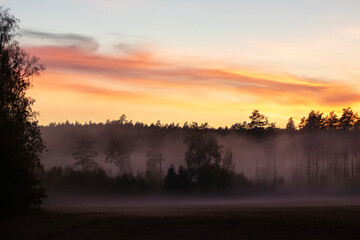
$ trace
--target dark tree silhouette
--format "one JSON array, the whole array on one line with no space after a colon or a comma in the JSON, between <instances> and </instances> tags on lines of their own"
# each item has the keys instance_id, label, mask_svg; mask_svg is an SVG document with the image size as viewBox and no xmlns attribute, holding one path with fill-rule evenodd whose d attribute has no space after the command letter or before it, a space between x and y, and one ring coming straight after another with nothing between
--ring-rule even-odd
<instances>
[{"instance_id":1,"label":"dark tree silhouette","mask_svg":"<svg viewBox=\"0 0 360 240\"><path fill-rule=\"evenodd\" d=\"M44 144L36 120L36 113L32 109L34 100L26 96L26 92L31 86L31 81L34 76L37 76L46 68L40 64L38 58L30 55L20 48L19 43L15 40L18 35L18 20L14 16L10 14L8 9L0 6L0 191L1 195L0 210L0 217L6 217L25 213L32 209L39 207L46 195L44 190L41 186L38 177L39 172L42 168L39 157L44 148Z\"/></svg>"},{"instance_id":2,"label":"dark tree silhouette","mask_svg":"<svg viewBox=\"0 0 360 240\"><path fill-rule=\"evenodd\" d=\"M178 169L178 189L182 191L189 190L189 189L191 186L191 177L189 173L184 167L180 165Z\"/></svg>"},{"instance_id":3,"label":"dark tree silhouette","mask_svg":"<svg viewBox=\"0 0 360 240\"><path fill-rule=\"evenodd\" d=\"M260 114L258 110L254 110L250 116L249 117L251 121L246 125L249 133L254 136L259 137L261 137L268 133L273 133L276 128L276 124L272 122L273 123L269 123L268 118L261 114Z\"/></svg>"},{"instance_id":4,"label":"dark tree silhouette","mask_svg":"<svg viewBox=\"0 0 360 240\"><path fill-rule=\"evenodd\" d=\"M291 116L291 119L290 117L286 126L286 130L290 132L292 132L296 130L296 127L293 119Z\"/></svg>"},{"instance_id":5,"label":"dark tree silhouette","mask_svg":"<svg viewBox=\"0 0 360 240\"><path fill-rule=\"evenodd\" d=\"M120 135L111 135L108 141L106 150L104 151L106 155L106 157L105 161L107 162L114 163L119 169L119 174L130 173L131 171L131 161L130 157L131 153L133 150L133 145L130 140L130 139Z\"/></svg>"},{"instance_id":6,"label":"dark tree silhouette","mask_svg":"<svg viewBox=\"0 0 360 240\"><path fill-rule=\"evenodd\" d=\"M175 167L171 164L167 172L167 174L165 178L165 186L167 190L171 191L176 190L178 186L179 178L178 174L176 172Z\"/></svg>"},{"instance_id":7,"label":"dark tree silhouette","mask_svg":"<svg viewBox=\"0 0 360 240\"><path fill-rule=\"evenodd\" d=\"M187 150L185 154L185 161L189 170L195 174L197 174L201 168L207 165L211 165L218 166L220 165L221 157L221 152L222 146L218 144L216 138L208 133L200 130L192 130L192 132L186 136L185 141L187 145Z\"/></svg>"},{"instance_id":8,"label":"dark tree silhouette","mask_svg":"<svg viewBox=\"0 0 360 240\"><path fill-rule=\"evenodd\" d=\"M226 150L223 157L222 164L222 168L226 170L228 172L234 172L235 167L235 163L233 161L233 155L231 149L226 149Z\"/></svg>"},{"instance_id":9,"label":"dark tree silhouette","mask_svg":"<svg viewBox=\"0 0 360 240\"><path fill-rule=\"evenodd\" d=\"M162 145L163 139L162 134L157 128L156 131L151 135L149 139L150 145L149 149L146 155L147 156L147 160L146 164L147 168L147 175L152 178L161 178L162 174L162 162L165 161L162 154ZM157 127L161 126L160 122L158 121L156 125Z\"/></svg>"},{"instance_id":10,"label":"dark tree silhouette","mask_svg":"<svg viewBox=\"0 0 360 240\"><path fill-rule=\"evenodd\" d=\"M340 128L343 129L348 130L352 130L356 124L356 121L357 123L359 117L358 114L353 112L353 110L349 107L344 109L343 108L343 113L339 120L340 124Z\"/></svg>"},{"instance_id":11,"label":"dark tree silhouette","mask_svg":"<svg viewBox=\"0 0 360 240\"><path fill-rule=\"evenodd\" d=\"M170 192L189 192L191 189L191 177L189 173L184 167L180 165L177 172L176 173L175 167L171 164L167 172L167 174L164 181L166 190Z\"/></svg>"},{"instance_id":12,"label":"dark tree silhouette","mask_svg":"<svg viewBox=\"0 0 360 240\"><path fill-rule=\"evenodd\" d=\"M99 168L99 164L95 161L95 157L99 154L97 152L92 149L92 141L87 137L82 136L82 138L78 141L76 150L72 154L72 155L75 160L74 167L80 169L84 171L91 171L95 170Z\"/></svg>"},{"instance_id":13,"label":"dark tree silhouette","mask_svg":"<svg viewBox=\"0 0 360 240\"><path fill-rule=\"evenodd\" d=\"M190 131L190 133L186 136L185 141L187 144L187 150L185 154L185 160L190 175L201 191L210 192L218 190L230 190L230 183L234 168L234 164L232 160L232 153L229 148L222 157L222 150L223 146L219 144L214 135L209 133L207 127L205 128L196 128Z\"/></svg>"},{"instance_id":14,"label":"dark tree silhouette","mask_svg":"<svg viewBox=\"0 0 360 240\"><path fill-rule=\"evenodd\" d=\"M309 114L307 118L303 117L299 125L299 129L302 130L311 130L320 129L324 128L324 123L325 119L323 117L323 113L318 112L320 111L315 112L313 109Z\"/></svg>"},{"instance_id":15,"label":"dark tree silhouette","mask_svg":"<svg viewBox=\"0 0 360 240\"><path fill-rule=\"evenodd\" d=\"M333 110L331 113L330 111L330 114L325 117L325 127L328 129L335 129L339 128L340 121L339 121L338 117Z\"/></svg>"},{"instance_id":16,"label":"dark tree silhouette","mask_svg":"<svg viewBox=\"0 0 360 240\"><path fill-rule=\"evenodd\" d=\"M267 117L263 116L265 115L260 114L258 110L254 110L251 116L249 116L249 117L251 121L252 122L248 123L248 128L250 129L265 128L269 123Z\"/></svg>"},{"instance_id":17,"label":"dark tree silhouette","mask_svg":"<svg viewBox=\"0 0 360 240\"><path fill-rule=\"evenodd\" d=\"M127 118L126 120L126 115L124 114L122 114L119 119L119 120L116 121L117 124L124 125L128 123Z\"/></svg>"}]
</instances>

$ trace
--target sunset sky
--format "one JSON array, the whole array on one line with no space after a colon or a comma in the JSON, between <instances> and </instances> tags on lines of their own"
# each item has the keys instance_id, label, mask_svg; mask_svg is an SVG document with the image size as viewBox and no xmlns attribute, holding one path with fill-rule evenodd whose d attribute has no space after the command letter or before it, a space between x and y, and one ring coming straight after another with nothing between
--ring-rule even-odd
<instances>
[{"instance_id":1,"label":"sunset sky","mask_svg":"<svg viewBox=\"0 0 360 240\"><path fill-rule=\"evenodd\" d=\"M294 117L297 122L311 110L321 110L326 114L331 110L341 113L342 108L350 106L360 112L360 0L354 0L206 0L130 0L126 1L106 0L2 0L0 4L11 9L11 13L20 19L22 37L20 43L29 53L39 56L48 69L40 78L34 79L34 86L28 94L36 100L34 109L40 112L39 124L77 120L83 122L91 120L97 122L116 119L124 113L132 120L150 123L159 120L164 123L192 121L209 122L211 126L223 126L247 120L252 110L257 109L283 128L289 117Z\"/></svg>"}]
</instances>

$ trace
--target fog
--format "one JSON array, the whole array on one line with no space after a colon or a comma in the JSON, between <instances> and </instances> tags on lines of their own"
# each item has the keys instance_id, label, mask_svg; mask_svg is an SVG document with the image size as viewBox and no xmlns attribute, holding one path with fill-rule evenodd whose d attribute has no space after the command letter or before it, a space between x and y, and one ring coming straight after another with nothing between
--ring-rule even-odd
<instances>
[{"instance_id":1,"label":"fog","mask_svg":"<svg viewBox=\"0 0 360 240\"><path fill-rule=\"evenodd\" d=\"M161 197L133 197L129 198L123 197L83 196L71 196L71 197L56 199L52 197L45 202L44 207L49 210L60 212L85 212L116 213L128 215L170 216L179 215L207 214L217 212L223 213L227 211L231 212L240 209L244 211L248 210L254 213L255 210L262 211L267 208L315 207L349 207L360 206L360 196L331 196L291 196L253 197L231 198L210 197L203 198L185 197L181 198Z\"/></svg>"},{"instance_id":2,"label":"fog","mask_svg":"<svg viewBox=\"0 0 360 240\"><path fill-rule=\"evenodd\" d=\"M256 137L246 134L240 134L230 130L223 134L223 132L214 130L210 133L215 136L222 148L222 153L227 149L231 149L236 173L243 173L250 179L258 179L269 180L281 177L286 183L293 182L310 181L314 183L338 183L344 181L359 180L360 168L360 157L358 144L360 139L359 134L353 132L335 131L318 131L306 133L294 133L290 134L284 131L264 137ZM187 133L186 129L139 128L133 127L119 126L110 131L105 125L88 125L80 126L65 125L53 127L42 127L41 132L48 149L46 153L42 155L42 161L46 169L56 166L72 166L74 162L73 154L79 141L84 138L91 141L91 147L99 154L94 158L109 175L114 176L119 173L119 167L114 164L105 162L105 150L109 135L115 134L127 142L131 142L132 148L129 157L129 172L135 174L147 171L147 153L151 145L151 137L155 134L161 136L160 150L164 160L161 166L164 174L172 163L175 167L186 164L184 158L187 147L183 140Z\"/></svg>"}]
</instances>

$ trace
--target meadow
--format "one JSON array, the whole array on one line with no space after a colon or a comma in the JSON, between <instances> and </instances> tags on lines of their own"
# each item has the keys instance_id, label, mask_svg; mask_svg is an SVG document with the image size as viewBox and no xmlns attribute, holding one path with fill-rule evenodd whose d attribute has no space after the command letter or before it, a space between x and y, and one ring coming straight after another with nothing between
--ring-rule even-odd
<instances>
[{"instance_id":1,"label":"meadow","mask_svg":"<svg viewBox=\"0 0 360 240\"><path fill-rule=\"evenodd\" d=\"M101 205L89 202L80 202L69 205L48 205L45 212L39 215L32 215L0 221L0 239L357 239L360 233L360 208L358 199L349 199L337 198L333 199L317 198L301 198L299 199L260 199L222 200L216 199L203 201L199 200L176 201L170 200L163 201L157 200L144 202L144 200L138 199L116 203L105 202Z\"/></svg>"}]
</instances>

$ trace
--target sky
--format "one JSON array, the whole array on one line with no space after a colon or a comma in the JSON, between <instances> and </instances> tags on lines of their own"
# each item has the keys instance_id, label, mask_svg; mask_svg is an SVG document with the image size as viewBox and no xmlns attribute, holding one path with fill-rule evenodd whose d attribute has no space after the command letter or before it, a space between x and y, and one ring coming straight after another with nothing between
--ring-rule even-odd
<instances>
[{"instance_id":1,"label":"sky","mask_svg":"<svg viewBox=\"0 0 360 240\"><path fill-rule=\"evenodd\" d=\"M28 52L39 57L48 69L39 77L34 79L29 95L36 100L34 109L39 112L39 123L86 121L101 122L118 119L124 113L132 120L150 123L159 120L163 123L207 122L212 126L230 126L235 123L246 121L253 110L257 109L282 128L291 116L297 122L312 110L319 110L327 114L333 109L340 115L343 108L350 106L356 111L360 109L360 1L356 0L196 0L132 0L126 1L104 0L1 0L0 5L10 8L11 13L20 19L21 38L20 43Z\"/></svg>"}]
</instances>

